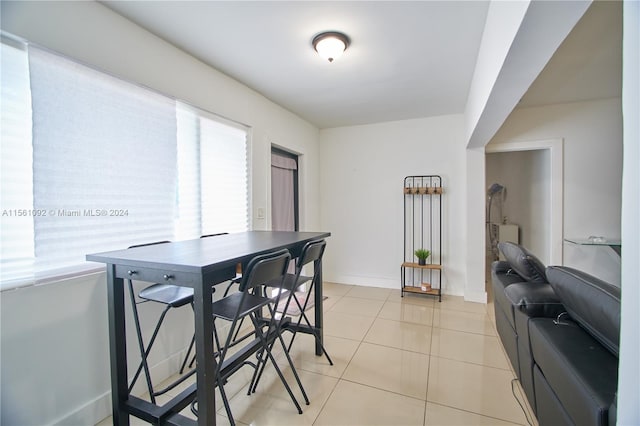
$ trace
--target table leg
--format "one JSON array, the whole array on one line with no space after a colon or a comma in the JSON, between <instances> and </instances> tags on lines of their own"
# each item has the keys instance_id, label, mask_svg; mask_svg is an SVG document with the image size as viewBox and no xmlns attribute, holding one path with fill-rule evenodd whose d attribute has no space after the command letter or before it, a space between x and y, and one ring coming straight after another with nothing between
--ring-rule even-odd
<instances>
[{"instance_id":1,"label":"table leg","mask_svg":"<svg viewBox=\"0 0 640 426\"><path fill-rule=\"evenodd\" d=\"M314 269L317 273L316 277L317 281L314 287L314 301L315 305L314 312L314 325L317 330L317 333L319 337L319 341L316 340L315 349L315 353L318 357L323 354L323 303L323 289L322 266L321 260L316 260L314 263Z\"/></svg>"},{"instance_id":2,"label":"table leg","mask_svg":"<svg viewBox=\"0 0 640 426\"><path fill-rule=\"evenodd\" d=\"M115 265L108 264L107 269L108 306L109 336L112 402L113 425L129 426L129 416L124 406L128 398L125 319L124 292L124 280L115 276Z\"/></svg>"},{"instance_id":3,"label":"table leg","mask_svg":"<svg viewBox=\"0 0 640 426\"><path fill-rule=\"evenodd\" d=\"M196 350L197 370L196 375L197 379L198 425L215 426L216 422L215 395L215 376L216 364L213 356L214 352L213 339L212 293L213 293L211 285L205 285L206 280L201 280L195 284L194 293L195 333Z\"/></svg>"}]
</instances>

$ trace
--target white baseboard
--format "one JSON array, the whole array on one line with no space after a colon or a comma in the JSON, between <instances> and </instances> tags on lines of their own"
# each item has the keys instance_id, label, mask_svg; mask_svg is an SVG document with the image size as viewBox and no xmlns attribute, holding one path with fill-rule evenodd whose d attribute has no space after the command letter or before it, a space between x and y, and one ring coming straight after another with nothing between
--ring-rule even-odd
<instances>
[{"instance_id":1,"label":"white baseboard","mask_svg":"<svg viewBox=\"0 0 640 426\"><path fill-rule=\"evenodd\" d=\"M487 295L486 291L483 291L479 292L475 292L465 293L464 296L465 301L481 303L486 304L487 302Z\"/></svg>"},{"instance_id":2,"label":"white baseboard","mask_svg":"<svg viewBox=\"0 0 640 426\"><path fill-rule=\"evenodd\" d=\"M88 402L84 405L75 411L61 419L52 423L54 425L60 426L77 425L94 425L111 415L111 392L109 391Z\"/></svg>"},{"instance_id":3,"label":"white baseboard","mask_svg":"<svg viewBox=\"0 0 640 426\"><path fill-rule=\"evenodd\" d=\"M109 390L87 402L76 410L61 418L51 423L58 426L79 425L94 425L112 415L111 391ZM178 372L186 354L188 348L187 347L157 364L150 367L154 388L165 380ZM142 373L133 389L132 394L137 395L143 395L148 392L144 378ZM129 371L130 377L135 374L135 370Z\"/></svg>"},{"instance_id":4,"label":"white baseboard","mask_svg":"<svg viewBox=\"0 0 640 426\"><path fill-rule=\"evenodd\" d=\"M394 289L400 290L400 286L399 279L395 278L390 278L368 277L360 276L340 275L335 277L324 277L324 281L349 285L365 286ZM464 289L462 288L455 288L443 287L443 295L458 296L463 296L466 301L485 303L487 302L487 296L486 292L482 292L475 294L465 294Z\"/></svg>"},{"instance_id":5,"label":"white baseboard","mask_svg":"<svg viewBox=\"0 0 640 426\"><path fill-rule=\"evenodd\" d=\"M330 279L324 278L324 281L332 282L350 285L365 286L395 289L400 289L399 278L393 279L389 278L369 277L359 276L339 275L341 276L331 277Z\"/></svg>"}]
</instances>

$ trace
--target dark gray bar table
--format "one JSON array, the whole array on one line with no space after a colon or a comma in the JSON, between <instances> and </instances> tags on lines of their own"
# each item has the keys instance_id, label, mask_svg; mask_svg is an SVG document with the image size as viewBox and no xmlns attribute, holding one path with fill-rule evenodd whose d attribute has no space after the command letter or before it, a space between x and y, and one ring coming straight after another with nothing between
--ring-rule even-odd
<instances>
[{"instance_id":1,"label":"dark gray bar table","mask_svg":"<svg viewBox=\"0 0 640 426\"><path fill-rule=\"evenodd\" d=\"M254 256L285 248L289 250L294 258L298 256L306 242L330 237L328 232L250 231L207 238L86 255L86 260L107 264L107 270L110 358L113 409L113 421L115 425L129 425L129 414L155 424L196 424L191 420L178 414L183 409L197 396L199 413L198 425L216 425L214 373L216 367L214 357L211 302L214 285L235 277L237 263L247 264ZM127 355L125 325L125 279L162 283L164 282L194 288L195 333L197 365L196 382L163 406L158 406L128 394ZM314 296L316 306L322 306L322 274L320 270ZM315 309L315 327L322 339L322 309ZM321 347L316 344L316 355L322 355Z\"/></svg>"}]
</instances>

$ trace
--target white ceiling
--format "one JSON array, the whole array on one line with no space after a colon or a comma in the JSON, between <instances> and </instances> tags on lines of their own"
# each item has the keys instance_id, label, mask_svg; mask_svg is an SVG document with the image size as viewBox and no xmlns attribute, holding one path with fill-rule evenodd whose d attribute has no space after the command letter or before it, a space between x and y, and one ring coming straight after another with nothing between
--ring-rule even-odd
<instances>
[{"instance_id":1,"label":"white ceiling","mask_svg":"<svg viewBox=\"0 0 640 426\"><path fill-rule=\"evenodd\" d=\"M486 18L489 1L292 1L102 1L106 6L204 62L232 77L321 128L389 121L464 112L467 97ZM589 26L575 37L570 36L560 49L564 51L563 57L553 59L534 84L535 92L530 91L520 103L525 106L620 95L620 80L597 85L596 95L593 90L594 73L601 82L604 76L620 74L621 7L612 7L603 2L589 22ZM343 56L331 63L320 58L310 45L314 35L327 30L342 31L350 37L351 44ZM557 76L556 67L563 72ZM617 41L618 51L612 47ZM588 65L590 72L582 70Z\"/></svg>"}]
</instances>

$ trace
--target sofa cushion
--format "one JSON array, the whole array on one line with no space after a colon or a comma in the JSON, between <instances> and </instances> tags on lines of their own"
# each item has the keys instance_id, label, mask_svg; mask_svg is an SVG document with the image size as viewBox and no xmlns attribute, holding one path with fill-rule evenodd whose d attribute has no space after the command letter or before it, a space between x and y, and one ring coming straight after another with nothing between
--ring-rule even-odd
<instances>
[{"instance_id":1,"label":"sofa cushion","mask_svg":"<svg viewBox=\"0 0 640 426\"><path fill-rule=\"evenodd\" d=\"M620 318L620 289L597 278L578 270L568 267L552 266L547 269L547 275L551 285L565 307L569 315L603 345L617 357L619 348Z\"/></svg>"},{"instance_id":2,"label":"sofa cushion","mask_svg":"<svg viewBox=\"0 0 640 426\"><path fill-rule=\"evenodd\" d=\"M595 425L604 426L608 424L609 410L615 399L617 383L618 359L583 329L570 320L562 321L558 324L549 318L533 318L529 323L531 349L535 363L540 369L553 392L576 425ZM536 386L536 401L538 398L538 386ZM537 400L538 410L540 412L540 405Z\"/></svg>"},{"instance_id":3,"label":"sofa cushion","mask_svg":"<svg viewBox=\"0 0 640 426\"><path fill-rule=\"evenodd\" d=\"M507 287L504 292L505 296L513 306L530 317L555 317L566 310L550 284L546 283L516 283Z\"/></svg>"},{"instance_id":4,"label":"sofa cushion","mask_svg":"<svg viewBox=\"0 0 640 426\"><path fill-rule=\"evenodd\" d=\"M538 258L525 248L517 244L510 242L502 242L497 245L500 251L516 273L523 277L528 282L546 283L547 279L545 273L545 267Z\"/></svg>"}]
</instances>

